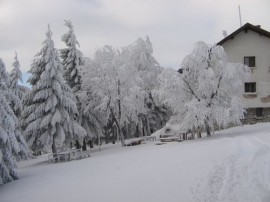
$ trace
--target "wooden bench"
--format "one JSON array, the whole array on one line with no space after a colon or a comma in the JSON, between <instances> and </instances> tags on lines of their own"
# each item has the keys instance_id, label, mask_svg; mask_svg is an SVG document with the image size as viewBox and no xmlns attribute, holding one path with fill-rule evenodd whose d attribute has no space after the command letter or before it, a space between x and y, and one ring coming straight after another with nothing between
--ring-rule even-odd
<instances>
[{"instance_id":1,"label":"wooden bench","mask_svg":"<svg viewBox=\"0 0 270 202\"><path fill-rule=\"evenodd\" d=\"M56 155L52 153L53 154L49 154L48 157L48 161L51 163L59 162L60 160L58 156L59 155Z\"/></svg>"},{"instance_id":2,"label":"wooden bench","mask_svg":"<svg viewBox=\"0 0 270 202\"><path fill-rule=\"evenodd\" d=\"M80 150L82 149L75 149L73 150L65 151L57 153L53 153L48 155L48 160L50 163L63 162L74 160L82 159L85 158L90 157L90 150L82 151Z\"/></svg>"},{"instance_id":3,"label":"wooden bench","mask_svg":"<svg viewBox=\"0 0 270 202\"><path fill-rule=\"evenodd\" d=\"M180 137L176 137L172 136L173 137L166 137L160 138L158 139L162 142L171 142L175 141L179 142L183 141Z\"/></svg>"},{"instance_id":4,"label":"wooden bench","mask_svg":"<svg viewBox=\"0 0 270 202\"><path fill-rule=\"evenodd\" d=\"M156 141L156 136L146 136L144 137L145 141Z\"/></svg>"},{"instance_id":5,"label":"wooden bench","mask_svg":"<svg viewBox=\"0 0 270 202\"><path fill-rule=\"evenodd\" d=\"M144 138L133 138L135 139L131 139L125 140L124 146L133 146L138 145L145 142Z\"/></svg>"},{"instance_id":6,"label":"wooden bench","mask_svg":"<svg viewBox=\"0 0 270 202\"><path fill-rule=\"evenodd\" d=\"M75 156L74 157L75 160L81 159L85 158L90 157L90 150L86 150L84 151L80 151L76 152Z\"/></svg>"}]
</instances>

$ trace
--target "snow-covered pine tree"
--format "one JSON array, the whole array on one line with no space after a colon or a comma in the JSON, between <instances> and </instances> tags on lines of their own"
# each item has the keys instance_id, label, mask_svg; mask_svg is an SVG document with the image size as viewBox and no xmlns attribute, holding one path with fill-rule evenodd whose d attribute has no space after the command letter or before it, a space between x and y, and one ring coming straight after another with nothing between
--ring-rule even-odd
<instances>
[{"instance_id":1,"label":"snow-covered pine tree","mask_svg":"<svg viewBox=\"0 0 270 202\"><path fill-rule=\"evenodd\" d=\"M18 179L18 175L16 171L16 158L27 158L27 146L18 128L18 121L16 116L11 108L9 104L10 102L14 103L14 107L15 109L20 105L20 101L16 95L8 88L9 80L8 73L7 75L5 65L1 59L0 57L0 185L7 182Z\"/></svg>"},{"instance_id":2,"label":"snow-covered pine tree","mask_svg":"<svg viewBox=\"0 0 270 202\"><path fill-rule=\"evenodd\" d=\"M72 89L74 93L78 92L80 89L81 84L81 80L79 72L81 68L84 64L84 60L83 55L80 50L77 49L77 44L79 47L79 43L76 38L73 27L72 22L69 20L65 20L65 24L69 29L67 33L62 36L62 41L66 43L67 48L63 49L60 50L60 57L62 58L62 62L64 70L64 77L68 84Z\"/></svg>"},{"instance_id":3,"label":"snow-covered pine tree","mask_svg":"<svg viewBox=\"0 0 270 202\"><path fill-rule=\"evenodd\" d=\"M49 26L46 35L47 37L43 44L41 51L37 54L31 67L30 73L33 75L29 78L30 84L33 84L32 90L26 97L24 102L26 105L22 114L22 124L24 127L24 135L29 146L34 151L47 151L51 150L55 153L58 147L65 145L69 146L72 141L77 140L81 142L86 134L85 130L77 123L75 119L78 114L75 97L70 88L65 82L63 78L62 66L56 49L54 47L54 41L51 39L52 33Z\"/></svg>"},{"instance_id":4,"label":"snow-covered pine tree","mask_svg":"<svg viewBox=\"0 0 270 202\"><path fill-rule=\"evenodd\" d=\"M62 36L62 41L66 43L67 48L63 49L60 50L60 56L62 60L63 69L64 73L64 77L68 85L71 87L74 94L76 98L76 102L79 113L78 120L85 129L87 132L87 136L83 143L84 143L83 148L84 149L86 148L86 144L85 146L86 141L90 140L92 139L90 133L91 132L87 129L93 124L92 122L97 120L93 118L92 120L93 116L86 116L83 112L82 106L83 104L81 100L79 95L81 92L81 77L80 72L85 63L82 52L81 51L77 49L77 44L79 47L79 43L76 38L73 27L72 22L69 20L65 20L65 24L69 29L67 33ZM77 147L81 147L77 141L76 143Z\"/></svg>"},{"instance_id":5,"label":"snow-covered pine tree","mask_svg":"<svg viewBox=\"0 0 270 202\"><path fill-rule=\"evenodd\" d=\"M170 122L174 124L180 124L179 128L183 130L182 132L192 131L204 129L210 136L210 129L214 130L215 126L226 128L230 124L236 125L241 124L241 120L244 116L245 109L241 99L244 82L248 80L250 75L250 69L242 64L230 63L224 50L223 47L217 45L211 46L202 42L197 42L192 52L192 53L185 57L182 63L181 68L178 72L171 69L165 69L163 74L160 77L162 83L160 93L162 99L165 103L169 104L174 112L174 115Z\"/></svg>"},{"instance_id":6,"label":"snow-covered pine tree","mask_svg":"<svg viewBox=\"0 0 270 202\"><path fill-rule=\"evenodd\" d=\"M13 68L10 73L9 78L10 82L9 83L9 87L17 97L19 97L20 100L22 100L24 95L25 94L29 91L31 90L25 86L19 84L18 82L21 81L22 83L22 74L20 68L20 64L17 58L17 52L15 52L15 55L13 65L12 63ZM13 109L17 117L19 117L21 112L21 109L16 109L18 110ZM12 106L15 104L11 104Z\"/></svg>"}]
</instances>

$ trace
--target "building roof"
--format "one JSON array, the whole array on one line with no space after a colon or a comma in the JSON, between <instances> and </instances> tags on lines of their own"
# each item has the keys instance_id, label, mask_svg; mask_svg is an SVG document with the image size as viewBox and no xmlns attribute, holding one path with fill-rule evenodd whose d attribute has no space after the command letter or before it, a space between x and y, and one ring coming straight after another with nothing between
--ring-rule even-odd
<instances>
[{"instance_id":1,"label":"building roof","mask_svg":"<svg viewBox=\"0 0 270 202\"><path fill-rule=\"evenodd\" d=\"M260 26L255 26L249 23L247 23L235 31L231 34L226 37L219 42L218 41L217 45L221 45L225 43L227 41L234 38L234 36L235 36L240 33L240 32L244 30L246 33L249 30L251 30L258 33L259 34L270 38L270 32L267 31L263 29L262 30Z\"/></svg>"}]
</instances>

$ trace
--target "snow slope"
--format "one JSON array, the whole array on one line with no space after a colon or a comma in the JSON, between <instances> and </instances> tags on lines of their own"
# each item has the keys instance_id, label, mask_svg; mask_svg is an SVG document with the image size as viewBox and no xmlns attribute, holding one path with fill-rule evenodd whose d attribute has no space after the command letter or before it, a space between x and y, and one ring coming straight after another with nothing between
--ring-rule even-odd
<instances>
[{"instance_id":1,"label":"snow slope","mask_svg":"<svg viewBox=\"0 0 270 202\"><path fill-rule=\"evenodd\" d=\"M270 202L270 123L233 128L218 132L213 137L196 140L158 145L151 143L130 147L123 147L119 145L106 145L101 152L95 151L90 158L63 163L51 164L44 162L45 156L35 160L21 163L20 175L22 179L0 186L0 202L7 202L46 202L72 202L76 201L81 202L95 201L102 202L153 202L175 201L214 202L222 201L227 202Z\"/></svg>"}]
</instances>

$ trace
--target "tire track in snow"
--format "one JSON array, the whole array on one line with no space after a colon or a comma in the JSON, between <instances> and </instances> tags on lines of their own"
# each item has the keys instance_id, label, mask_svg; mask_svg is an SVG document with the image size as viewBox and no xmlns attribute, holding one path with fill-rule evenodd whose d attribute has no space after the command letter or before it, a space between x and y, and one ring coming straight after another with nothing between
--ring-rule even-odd
<instances>
[{"instance_id":1,"label":"tire track in snow","mask_svg":"<svg viewBox=\"0 0 270 202\"><path fill-rule=\"evenodd\" d=\"M249 168L249 176L252 176L251 183L251 189L250 193L251 193L256 196L257 196L257 200L263 202L269 202L270 200L270 149L269 145L257 137L253 136L251 136L248 140L252 143L258 148L257 152L254 155L250 163Z\"/></svg>"},{"instance_id":2,"label":"tire track in snow","mask_svg":"<svg viewBox=\"0 0 270 202\"><path fill-rule=\"evenodd\" d=\"M236 171L237 167L236 165L240 155L241 151L239 148L239 151L221 159L214 163L210 168L205 180L204 181L202 177L201 182L193 190L194 201L199 202L213 202L224 201L226 195L226 201L236 201L235 195L233 193L234 189L238 182L240 177ZM230 193L229 195L226 193ZM237 175L234 174L237 173Z\"/></svg>"}]
</instances>

